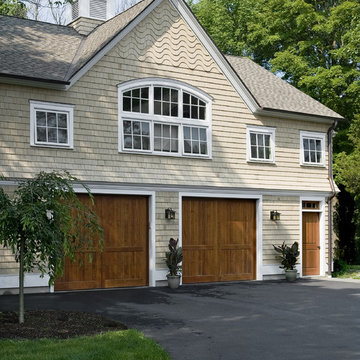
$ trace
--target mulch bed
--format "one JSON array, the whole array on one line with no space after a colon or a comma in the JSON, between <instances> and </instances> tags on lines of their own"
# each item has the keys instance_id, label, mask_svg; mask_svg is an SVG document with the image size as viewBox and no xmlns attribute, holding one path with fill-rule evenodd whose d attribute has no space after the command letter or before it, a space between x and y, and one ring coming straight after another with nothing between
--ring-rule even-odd
<instances>
[{"instance_id":1,"label":"mulch bed","mask_svg":"<svg viewBox=\"0 0 360 360\"><path fill-rule=\"evenodd\" d=\"M14 312L4 312L0 313L0 339L28 339L51 338L57 338L61 339L79 336L93 335L110 331L127 330L126 326L120 323L103 317L99 315L87 313L62 311L47 310L45 311L26 311L24 324L18 324L18 313Z\"/></svg>"}]
</instances>

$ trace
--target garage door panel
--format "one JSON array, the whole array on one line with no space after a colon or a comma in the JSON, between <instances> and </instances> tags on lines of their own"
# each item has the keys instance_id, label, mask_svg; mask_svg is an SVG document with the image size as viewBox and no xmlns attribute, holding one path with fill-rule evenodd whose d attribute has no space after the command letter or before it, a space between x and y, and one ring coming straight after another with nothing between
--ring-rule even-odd
<instances>
[{"instance_id":1,"label":"garage door panel","mask_svg":"<svg viewBox=\"0 0 360 360\"><path fill-rule=\"evenodd\" d=\"M251 280L256 278L256 204L254 200L232 199L183 198L183 234L183 250L184 254L183 269L183 283L209 281ZM201 256L196 251L202 251Z\"/></svg>"},{"instance_id":2,"label":"garage door panel","mask_svg":"<svg viewBox=\"0 0 360 360\"><path fill-rule=\"evenodd\" d=\"M94 261L90 264L84 257L84 267L79 269L77 264L65 264L65 270L64 277L56 281L54 290L73 289L84 289L129 286L144 286L148 284L148 199L144 196L104 195L94 195L95 205L94 210L97 214L104 233L104 244L102 253L99 249L93 254ZM88 196L80 195L80 200L89 203Z\"/></svg>"}]
</instances>

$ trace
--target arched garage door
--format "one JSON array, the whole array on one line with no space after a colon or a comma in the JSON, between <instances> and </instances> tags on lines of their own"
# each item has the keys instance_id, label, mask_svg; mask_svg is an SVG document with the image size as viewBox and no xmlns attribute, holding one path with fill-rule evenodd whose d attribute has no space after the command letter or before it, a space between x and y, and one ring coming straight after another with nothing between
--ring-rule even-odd
<instances>
[{"instance_id":1,"label":"arched garage door","mask_svg":"<svg viewBox=\"0 0 360 360\"><path fill-rule=\"evenodd\" d=\"M194 198L184 197L182 204L182 233L183 255L183 283L190 283L243 280L256 280L256 201L249 199L224 199Z\"/></svg>"},{"instance_id":2,"label":"arched garage door","mask_svg":"<svg viewBox=\"0 0 360 360\"><path fill-rule=\"evenodd\" d=\"M64 275L55 282L55 290L63 290L86 289L119 287L128 286L141 286L148 285L148 202L148 198L144 196L100 195L94 195L95 205L95 211L99 217L100 223L104 231L104 247L102 253L97 249L92 252L92 262L89 263L88 253L82 255L83 265L79 267L78 262L72 263L66 259ZM78 195L83 202L89 202L88 195Z\"/></svg>"}]
</instances>

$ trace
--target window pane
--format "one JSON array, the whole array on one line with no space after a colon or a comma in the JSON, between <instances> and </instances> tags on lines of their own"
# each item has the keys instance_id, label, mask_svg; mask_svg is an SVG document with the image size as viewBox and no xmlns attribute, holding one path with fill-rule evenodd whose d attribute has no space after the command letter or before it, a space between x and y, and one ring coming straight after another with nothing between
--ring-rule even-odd
<instances>
[{"instance_id":1,"label":"window pane","mask_svg":"<svg viewBox=\"0 0 360 360\"><path fill-rule=\"evenodd\" d=\"M126 91L124 94L124 98L126 96L127 97L131 97L131 89L130 91Z\"/></svg>"},{"instance_id":2,"label":"window pane","mask_svg":"<svg viewBox=\"0 0 360 360\"><path fill-rule=\"evenodd\" d=\"M207 106L206 105L205 102L204 102L200 100L199 101L199 105L203 107Z\"/></svg>"},{"instance_id":3,"label":"window pane","mask_svg":"<svg viewBox=\"0 0 360 360\"><path fill-rule=\"evenodd\" d=\"M315 150L315 140L313 139L311 139L309 140L310 144L310 150Z\"/></svg>"},{"instance_id":4,"label":"window pane","mask_svg":"<svg viewBox=\"0 0 360 360\"><path fill-rule=\"evenodd\" d=\"M200 128L200 140L204 141L208 140L206 138L206 129L202 128Z\"/></svg>"},{"instance_id":5,"label":"window pane","mask_svg":"<svg viewBox=\"0 0 360 360\"><path fill-rule=\"evenodd\" d=\"M67 130L63 129L59 129L58 132L58 142L63 144L68 142L67 139Z\"/></svg>"},{"instance_id":6,"label":"window pane","mask_svg":"<svg viewBox=\"0 0 360 360\"><path fill-rule=\"evenodd\" d=\"M257 134L258 144L259 146L263 146L264 144L263 140L264 136L261 134Z\"/></svg>"},{"instance_id":7,"label":"window pane","mask_svg":"<svg viewBox=\"0 0 360 360\"><path fill-rule=\"evenodd\" d=\"M57 143L57 129L55 128L48 128L48 140L49 142L53 142Z\"/></svg>"},{"instance_id":8,"label":"window pane","mask_svg":"<svg viewBox=\"0 0 360 360\"><path fill-rule=\"evenodd\" d=\"M157 101L154 101L154 113L157 114L161 115L161 102Z\"/></svg>"},{"instance_id":9,"label":"window pane","mask_svg":"<svg viewBox=\"0 0 360 360\"><path fill-rule=\"evenodd\" d=\"M47 126L50 127L55 127L57 126L56 117L56 113L48 112L47 115Z\"/></svg>"},{"instance_id":10,"label":"window pane","mask_svg":"<svg viewBox=\"0 0 360 360\"><path fill-rule=\"evenodd\" d=\"M310 160L309 151L304 151L304 161L306 162L310 162Z\"/></svg>"},{"instance_id":11,"label":"window pane","mask_svg":"<svg viewBox=\"0 0 360 360\"><path fill-rule=\"evenodd\" d=\"M132 90L132 97L140 98L140 90L139 88L137 89Z\"/></svg>"},{"instance_id":12,"label":"window pane","mask_svg":"<svg viewBox=\"0 0 360 360\"><path fill-rule=\"evenodd\" d=\"M257 157L257 147L255 146L251 146L251 158L252 158L256 159Z\"/></svg>"},{"instance_id":13,"label":"window pane","mask_svg":"<svg viewBox=\"0 0 360 360\"><path fill-rule=\"evenodd\" d=\"M157 151L161 151L161 138L156 137L155 139L154 137L154 150Z\"/></svg>"},{"instance_id":14,"label":"window pane","mask_svg":"<svg viewBox=\"0 0 360 360\"><path fill-rule=\"evenodd\" d=\"M162 125L163 127L163 137L169 138L170 136L170 126L168 125Z\"/></svg>"},{"instance_id":15,"label":"window pane","mask_svg":"<svg viewBox=\"0 0 360 360\"><path fill-rule=\"evenodd\" d=\"M268 147L266 147L265 150L265 158L269 160L271 157L271 149Z\"/></svg>"},{"instance_id":16,"label":"window pane","mask_svg":"<svg viewBox=\"0 0 360 360\"><path fill-rule=\"evenodd\" d=\"M201 142L200 145L200 150L201 154L206 155L207 153L207 143L205 142Z\"/></svg>"},{"instance_id":17,"label":"window pane","mask_svg":"<svg viewBox=\"0 0 360 360\"><path fill-rule=\"evenodd\" d=\"M60 114L62 113L58 114L58 127L61 128L65 128L66 130L67 126L67 115L65 114Z\"/></svg>"},{"instance_id":18,"label":"window pane","mask_svg":"<svg viewBox=\"0 0 360 360\"><path fill-rule=\"evenodd\" d=\"M145 122L142 122L141 125L142 131L142 135L149 135L150 130L149 127L149 123Z\"/></svg>"},{"instance_id":19,"label":"window pane","mask_svg":"<svg viewBox=\"0 0 360 360\"><path fill-rule=\"evenodd\" d=\"M132 149L132 136L124 136L124 148L127 148Z\"/></svg>"},{"instance_id":20,"label":"window pane","mask_svg":"<svg viewBox=\"0 0 360 360\"><path fill-rule=\"evenodd\" d=\"M198 140L199 138L199 133L198 135L199 130L198 128L194 128L193 126L192 131L192 140Z\"/></svg>"},{"instance_id":21,"label":"window pane","mask_svg":"<svg viewBox=\"0 0 360 360\"><path fill-rule=\"evenodd\" d=\"M149 88L147 87L143 88L141 90L141 98L146 99L148 99L149 95Z\"/></svg>"},{"instance_id":22,"label":"window pane","mask_svg":"<svg viewBox=\"0 0 360 360\"><path fill-rule=\"evenodd\" d=\"M136 121L134 121L133 124L133 134L140 134L140 122Z\"/></svg>"},{"instance_id":23,"label":"window pane","mask_svg":"<svg viewBox=\"0 0 360 360\"><path fill-rule=\"evenodd\" d=\"M171 102L176 103L178 103L178 90L176 90L172 89L171 92Z\"/></svg>"},{"instance_id":24,"label":"window pane","mask_svg":"<svg viewBox=\"0 0 360 360\"><path fill-rule=\"evenodd\" d=\"M322 161L322 155L321 157L322 153L321 152L317 152L317 163L321 163Z\"/></svg>"},{"instance_id":25,"label":"window pane","mask_svg":"<svg viewBox=\"0 0 360 360\"><path fill-rule=\"evenodd\" d=\"M322 149L321 144L321 140L316 140L316 149L317 151L321 151Z\"/></svg>"},{"instance_id":26,"label":"window pane","mask_svg":"<svg viewBox=\"0 0 360 360\"><path fill-rule=\"evenodd\" d=\"M46 128L44 127L37 127L37 141L41 142L45 142L47 141L46 136Z\"/></svg>"},{"instance_id":27,"label":"window pane","mask_svg":"<svg viewBox=\"0 0 360 360\"><path fill-rule=\"evenodd\" d=\"M133 148L135 149L139 149L143 148L141 146L141 136L134 136L133 139Z\"/></svg>"},{"instance_id":28,"label":"window pane","mask_svg":"<svg viewBox=\"0 0 360 360\"><path fill-rule=\"evenodd\" d=\"M192 141L192 153L195 154L199 154L199 142L197 141Z\"/></svg>"},{"instance_id":29,"label":"window pane","mask_svg":"<svg viewBox=\"0 0 360 360\"><path fill-rule=\"evenodd\" d=\"M143 137L142 138L143 143L142 146L143 150L149 150L150 148L150 138L146 136L145 136Z\"/></svg>"},{"instance_id":30,"label":"window pane","mask_svg":"<svg viewBox=\"0 0 360 360\"><path fill-rule=\"evenodd\" d=\"M161 124L154 124L154 135L158 137L161 137Z\"/></svg>"},{"instance_id":31,"label":"window pane","mask_svg":"<svg viewBox=\"0 0 360 360\"><path fill-rule=\"evenodd\" d=\"M171 152L178 152L178 140L171 140Z\"/></svg>"},{"instance_id":32,"label":"window pane","mask_svg":"<svg viewBox=\"0 0 360 360\"><path fill-rule=\"evenodd\" d=\"M141 100L141 113L149 113L149 101L147 100Z\"/></svg>"},{"instance_id":33,"label":"window pane","mask_svg":"<svg viewBox=\"0 0 360 360\"><path fill-rule=\"evenodd\" d=\"M37 126L46 126L46 113L44 112L37 111L36 114L36 118Z\"/></svg>"},{"instance_id":34,"label":"window pane","mask_svg":"<svg viewBox=\"0 0 360 360\"><path fill-rule=\"evenodd\" d=\"M198 107L196 106L191 106L191 118L194 119L198 119Z\"/></svg>"},{"instance_id":35,"label":"window pane","mask_svg":"<svg viewBox=\"0 0 360 360\"><path fill-rule=\"evenodd\" d=\"M270 135L264 135L265 142L265 146L269 147L270 145Z\"/></svg>"},{"instance_id":36,"label":"window pane","mask_svg":"<svg viewBox=\"0 0 360 360\"><path fill-rule=\"evenodd\" d=\"M136 98L133 98L132 101L132 112L140 112L140 100Z\"/></svg>"},{"instance_id":37,"label":"window pane","mask_svg":"<svg viewBox=\"0 0 360 360\"><path fill-rule=\"evenodd\" d=\"M264 147L260 146L258 148L258 157L259 159L263 159L265 158Z\"/></svg>"},{"instance_id":38,"label":"window pane","mask_svg":"<svg viewBox=\"0 0 360 360\"><path fill-rule=\"evenodd\" d=\"M161 87L155 87L154 90L154 98L155 100L159 100L163 99L161 97Z\"/></svg>"},{"instance_id":39,"label":"window pane","mask_svg":"<svg viewBox=\"0 0 360 360\"><path fill-rule=\"evenodd\" d=\"M191 153L191 141L189 140L184 140L184 152L187 153Z\"/></svg>"},{"instance_id":40,"label":"window pane","mask_svg":"<svg viewBox=\"0 0 360 360\"><path fill-rule=\"evenodd\" d=\"M124 134L131 134L131 121L123 121L123 124Z\"/></svg>"},{"instance_id":41,"label":"window pane","mask_svg":"<svg viewBox=\"0 0 360 360\"><path fill-rule=\"evenodd\" d=\"M171 107L171 116L177 117L178 115L178 105L176 104L172 104Z\"/></svg>"},{"instance_id":42,"label":"window pane","mask_svg":"<svg viewBox=\"0 0 360 360\"><path fill-rule=\"evenodd\" d=\"M183 117L186 118L190 118L190 106L188 105L184 105L183 108Z\"/></svg>"},{"instance_id":43,"label":"window pane","mask_svg":"<svg viewBox=\"0 0 360 360\"><path fill-rule=\"evenodd\" d=\"M315 155L316 155L315 151L311 151L310 153L311 157L311 162L315 162L314 163L316 162L316 158Z\"/></svg>"},{"instance_id":44,"label":"window pane","mask_svg":"<svg viewBox=\"0 0 360 360\"><path fill-rule=\"evenodd\" d=\"M196 97L192 96L191 97L191 104L194 105L198 105L198 99Z\"/></svg>"},{"instance_id":45,"label":"window pane","mask_svg":"<svg viewBox=\"0 0 360 360\"><path fill-rule=\"evenodd\" d=\"M163 149L161 149L165 152L170 152L170 140L166 138L164 138L163 141Z\"/></svg>"},{"instance_id":46,"label":"window pane","mask_svg":"<svg viewBox=\"0 0 360 360\"><path fill-rule=\"evenodd\" d=\"M200 107L199 110L199 119L204 120L205 120L205 109L204 107Z\"/></svg>"},{"instance_id":47,"label":"window pane","mask_svg":"<svg viewBox=\"0 0 360 360\"><path fill-rule=\"evenodd\" d=\"M163 114L161 115L168 116L170 115L170 103L168 102L163 102Z\"/></svg>"},{"instance_id":48,"label":"window pane","mask_svg":"<svg viewBox=\"0 0 360 360\"><path fill-rule=\"evenodd\" d=\"M190 139L190 127L184 127L184 139Z\"/></svg>"},{"instance_id":49,"label":"window pane","mask_svg":"<svg viewBox=\"0 0 360 360\"><path fill-rule=\"evenodd\" d=\"M309 148L309 144L308 139L303 139L303 144L304 150L308 150Z\"/></svg>"},{"instance_id":50,"label":"window pane","mask_svg":"<svg viewBox=\"0 0 360 360\"><path fill-rule=\"evenodd\" d=\"M175 125L171 126L171 138L173 139L177 139L178 137L178 126L173 126Z\"/></svg>"},{"instance_id":51,"label":"window pane","mask_svg":"<svg viewBox=\"0 0 360 360\"><path fill-rule=\"evenodd\" d=\"M131 98L125 97L123 99L123 111L131 111Z\"/></svg>"},{"instance_id":52,"label":"window pane","mask_svg":"<svg viewBox=\"0 0 360 360\"><path fill-rule=\"evenodd\" d=\"M163 101L170 101L170 89L168 88L163 88Z\"/></svg>"},{"instance_id":53,"label":"window pane","mask_svg":"<svg viewBox=\"0 0 360 360\"><path fill-rule=\"evenodd\" d=\"M184 92L183 95L183 103L186 104L190 104L190 96L189 94Z\"/></svg>"},{"instance_id":54,"label":"window pane","mask_svg":"<svg viewBox=\"0 0 360 360\"><path fill-rule=\"evenodd\" d=\"M256 146L257 143L256 138L256 134L254 133L250 133L250 143L252 146Z\"/></svg>"}]
</instances>

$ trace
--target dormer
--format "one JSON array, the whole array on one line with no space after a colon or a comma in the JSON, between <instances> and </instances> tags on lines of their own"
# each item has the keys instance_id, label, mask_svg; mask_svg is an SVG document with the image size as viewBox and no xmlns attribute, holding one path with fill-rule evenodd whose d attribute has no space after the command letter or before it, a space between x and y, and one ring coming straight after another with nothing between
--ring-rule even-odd
<instances>
[{"instance_id":1,"label":"dormer","mask_svg":"<svg viewBox=\"0 0 360 360\"><path fill-rule=\"evenodd\" d=\"M115 16L114 1L112 0L75 0L70 4L68 4L67 13L67 17L69 20L69 26L71 26L81 34L83 35L87 35L97 26Z\"/></svg>"}]
</instances>

